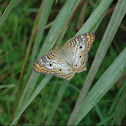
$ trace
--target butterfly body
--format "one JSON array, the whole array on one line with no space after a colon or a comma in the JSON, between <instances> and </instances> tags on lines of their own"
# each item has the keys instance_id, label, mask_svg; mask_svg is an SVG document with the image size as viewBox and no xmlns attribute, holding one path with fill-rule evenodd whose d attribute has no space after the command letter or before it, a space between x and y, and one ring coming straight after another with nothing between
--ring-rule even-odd
<instances>
[{"instance_id":1,"label":"butterfly body","mask_svg":"<svg viewBox=\"0 0 126 126\"><path fill-rule=\"evenodd\" d=\"M49 52L39 59L37 60L33 66L33 70L36 72L47 74L52 74L58 77L63 78L69 81L74 75L75 73L79 73L83 71L86 71L86 64L88 57L88 53L90 50L92 44L95 38L94 34L92 33L87 33L73 38L69 40L65 43L63 47L61 47L58 49L53 50Z\"/></svg>"}]
</instances>

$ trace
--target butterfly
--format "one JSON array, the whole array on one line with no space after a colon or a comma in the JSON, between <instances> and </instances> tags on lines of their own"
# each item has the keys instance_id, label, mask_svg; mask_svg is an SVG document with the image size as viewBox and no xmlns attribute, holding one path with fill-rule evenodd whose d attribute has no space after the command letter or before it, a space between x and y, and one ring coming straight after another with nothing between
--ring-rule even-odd
<instances>
[{"instance_id":1,"label":"butterfly","mask_svg":"<svg viewBox=\"0 0 126 126\"><path fill-rule=\"evenodd\" d=\"M71 80L75 73L79 73L87 70L86 65L88 58L88 54L95 39L95 34L93 33L87 33L80 35L73 38L69 40L61 47L57 49L55 49L49 52L40 58L34 63L33 67L33 71L40 73L48 74L52 74L60 78L63 78L69 81Z\"/></svg>"}]
</instances>

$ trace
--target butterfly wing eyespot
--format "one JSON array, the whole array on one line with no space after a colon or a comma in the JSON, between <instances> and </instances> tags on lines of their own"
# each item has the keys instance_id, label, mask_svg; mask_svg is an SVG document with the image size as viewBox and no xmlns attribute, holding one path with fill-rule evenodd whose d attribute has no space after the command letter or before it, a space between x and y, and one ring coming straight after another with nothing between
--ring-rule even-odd
<instances>
[{"instance_id":1,"label":"butterfly wing eyespot","mask_svg":"<svg viewBox=\"0 0 126 126\"><path fill-rule=\"evenodd\" d=\"M52 66L51 62L49 65Z\"/></svg>"}]
</instances>

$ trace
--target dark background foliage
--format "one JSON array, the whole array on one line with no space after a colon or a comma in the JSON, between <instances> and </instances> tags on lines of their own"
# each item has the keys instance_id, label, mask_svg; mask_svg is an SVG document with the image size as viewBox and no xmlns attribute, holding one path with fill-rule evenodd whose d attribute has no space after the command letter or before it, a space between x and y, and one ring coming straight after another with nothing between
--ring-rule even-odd
<instances>
[{"instance_id":1,"label":"dark background foliage","mask_svg":"<svg viewBox=\"0 0 126 126\"><path fill-rule=\"evenodd\" d=\"M13 118L14 111L14 107L16 103L15 98L17 94L16 92L18 87L19 81L20 76L23 64L25 60L26 51L30 41L24 41L31 36L31 32L34 24L35 19L40 7L41 0L37 0L33 1L29 0L24 1L22 0L16 6L9 15L5 21L0 28L0 54L1 56L10 50L14 49L0 59L0 124L6 125L11 123ZM114 1L111 5L104 17L96 32L96 39L89 54L89 57L87 65L87 71L75 75L69 84L58 107L51 123L52 124L66 124L70 116L70 114L74 106L77 99L83 83L86 77L92 63L105 31L114 9L116 5L117 1ZM65 84L64 80L59 78L53 77L50 83L46 85L44 89L35 99L25 111L22 115L19 121L19 124L35 124L39 122L44 125L50 114L51 109L55 106L55 101L56 97L61 85ZM92 125L93 124L111 124L114 117L114 113L117 108L117 105L122 94L122 93L126 87L126 83L125 79L126 77L125 73L120 79L109 91L99 102L87 115L81 122L80 124ZM109 48L105 57L97 73L93 82L92 87L98 81L101 76L126 46L126 17L124 17L114 38L112 43ZM89 17L95 7L96 0L89 0L86 6L84 1L77 10L67 30L61 43L62 46L66 41L74 36ZM62 7L64 6L65 0L57 0L53 5L47 23L48 24L54 20ZM11 1L2 1L0 5L0 14L1 16L10 2ZM45 29L41 43L41 47L49 31L50 27ZM121 124L125 124L125 113ZM44 75L40 75L38 82L39 83ZM25 68L25 72L27 72L27 67L30 60L29 60ZM26 84L23 84L23 87L19 87L24 90ZM13 48L17 45L21 43L23 42L19 47ZM40 49L35 51L40 52ZM49 105L48 109L45 108ZM84 11L84 5L86 9ZM25 79L25 73L23 77ZM82 13L83 17L80 16ZM34 44L31 48L33 49Z\"/></svg>"}]
</instances>

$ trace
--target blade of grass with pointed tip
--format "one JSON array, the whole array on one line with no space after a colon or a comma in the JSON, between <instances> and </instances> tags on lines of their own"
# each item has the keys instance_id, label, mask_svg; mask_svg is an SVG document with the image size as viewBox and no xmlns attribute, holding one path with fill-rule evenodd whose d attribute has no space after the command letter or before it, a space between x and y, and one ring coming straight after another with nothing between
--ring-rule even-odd
<instances>
[{"instance_id":1,"label":"blade of grass with pointed tip","mask_svg":"<svg viewBox=\"0 0 126 126\"><path fill-rule=\"evenodd\" d=\"M90 87L91 83L92 83L97 71L98 71L98 67L99 68L102 61L109 47L120 24L126 12L126 10L125 6L126 2L123 0L119 0L119 1L115 9L106 31L99 48L97 52L94 60L91 67L87 77L84 83L81 91L77 101L76 103L73 111L69 121L68 120L68 124L71 124L74 119L74 115L75 117L77 112L78 112L80 104L81 104L85 97ZM108 2L106 0L104 1Z\"/></svg>"}]
</instances>

